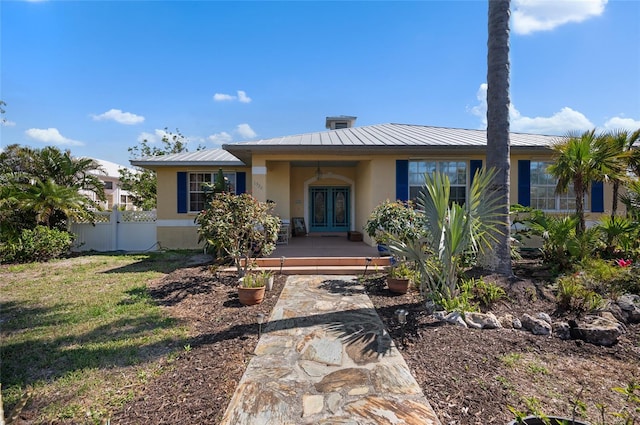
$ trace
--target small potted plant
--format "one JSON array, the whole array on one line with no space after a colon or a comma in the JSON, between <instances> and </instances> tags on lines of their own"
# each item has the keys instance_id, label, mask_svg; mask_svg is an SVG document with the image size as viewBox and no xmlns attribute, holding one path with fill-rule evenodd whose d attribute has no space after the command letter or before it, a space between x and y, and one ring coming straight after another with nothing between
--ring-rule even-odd
<instances>
[{"instance_id":1,"label":"small potted plant","mask_svg":"<svg viewBox=\"0 0 640 425\"><path fill-rule=\"evenodd\" d=\"M265 294L265 290L268 285L273 282L273 277L271 272L267 271L261 271L263 272L252 273L248 273L239 280L238 294L240 303L244 305L254 305L259 304L263 301Z\"/></svg>"},{"instance_id":2,"label":"small potted plant","mask_svg":"<svg viewBox=\"0 0 640 425\"><path fill-rule=\"evenodd\" d=\"M415 271L404 261L400 261L391 266L388 270L387 285L391 292L399 294L405 294L407 293L412 280L415 276Z\"/></svg>"}]
</instances>

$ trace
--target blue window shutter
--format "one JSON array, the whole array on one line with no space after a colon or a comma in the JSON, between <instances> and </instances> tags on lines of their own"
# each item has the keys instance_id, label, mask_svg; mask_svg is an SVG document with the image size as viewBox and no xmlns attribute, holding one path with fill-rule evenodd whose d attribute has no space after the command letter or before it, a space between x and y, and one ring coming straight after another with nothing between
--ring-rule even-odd
<instances>
[{"instance_id":1,"label":"blue window shutter","mask_svg":"<svg viewBox=\"0 0 640 425\"><path fill-rule=\"evenodd\" d=\"M482 168L482 160L470 160L470 187L473 183L475 174L478 171Z\"/></svg>"},{"instance_id":2,"label":"blue window shutter","mask_svg":"<svg viewBox=\"0 0 640 425\"><path fill-rule=\"evenodd\" d=\"M602 181L593 181L591 184L591 212L604 212L604 186Z\"/></svg>"},{"instance_id":3,"label":"blue window shutter","mask_svg":"<svg viewBox=\"0 0 640 425\"><path fill-rule=\"evenodd\" d=\"M408 176L409 168L409 160L396 160L396 199L404 202L408 200L409 194L409 174Z\"/></svg>"},{"instance_id":4,"label":"blue window shutter","mask_svg":"<svg viewBox=\"0 0 640 425\"><path fill-rule=\"evenodd\" d=\"M531 188L530 175L531 173L530 166L531 160L518 160L518 203L523 206L530 207L530 192Z\"/></svg>"},{"instance_id":5,"label":"blue window shutter","mask_svg":"<svg viewBox=\"0 0 640 425\"><path fill-rule=\"evenodd\" d=\"M188 195L187 191L188 187L187 180L187 172L177 172L177 213L188 213L188 208L187 201Z\"/></svg>"},{"instance_id":6,"label":"blue window shutter","mask_svg":"<svg viewBox=\"0 0 640 425\"><path fill-rule=\"evenodd\" d=\"M236 194L239 194L246 193L246 172L237 172L236 175Z\"/></svg>"}]
</instances>

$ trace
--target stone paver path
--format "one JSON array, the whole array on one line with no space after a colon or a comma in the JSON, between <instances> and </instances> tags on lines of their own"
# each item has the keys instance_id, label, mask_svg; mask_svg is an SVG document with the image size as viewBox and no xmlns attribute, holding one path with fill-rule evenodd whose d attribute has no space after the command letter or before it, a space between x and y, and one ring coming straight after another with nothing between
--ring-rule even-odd
<instances>
[{"instance_id":1,"label":"stone paver path","mask_svg":"<svg viewBox=\"0 0 640 425\"><path fill-rule=\"evenodd\" d=\"M290 276L263 332L252 358L239 384L222 421L223 425L352 424L440 424L436 416L385 329L364 289L353 276Z\"/></svg>"}]
</instances>

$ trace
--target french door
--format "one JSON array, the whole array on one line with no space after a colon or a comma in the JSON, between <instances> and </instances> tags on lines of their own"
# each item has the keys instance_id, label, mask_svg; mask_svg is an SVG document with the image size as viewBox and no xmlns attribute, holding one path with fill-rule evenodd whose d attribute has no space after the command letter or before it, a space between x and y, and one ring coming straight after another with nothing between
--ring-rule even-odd
<instances>
[{"instance_id":1,"label":"french door","mask_svg":"<svg viewBox=\"0 0 640 425\"><path fill-rule=\"evenodd\" d=\"M349 187L345 187L323 186L324 187L311 187L310 190L310 231L315 232L345 232L349 230L350 226L349 220L350 216L350 206L349 202L350 198Z\"/></svg>"}]
</instances>

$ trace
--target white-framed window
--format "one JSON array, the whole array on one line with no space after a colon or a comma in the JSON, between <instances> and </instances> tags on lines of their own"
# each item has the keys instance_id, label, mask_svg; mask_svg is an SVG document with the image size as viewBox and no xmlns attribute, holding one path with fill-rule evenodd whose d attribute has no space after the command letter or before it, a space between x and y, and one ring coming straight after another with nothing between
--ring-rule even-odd
<instances>
[{"instance_id":1,"label":"white-framed window","mask_svg":"<svg viewBox=\"0 0 640 425\"><path fill-rule=\"evenodd\" d=\"M203 210L205 205L205 187L204 183L210 184L214 182L218 172L191 172L189 175L188 185L189 189L189 199L188 203L189 207L189 212L199 212ZM232 194L236 192L236 172L224 172L223 174L229 190Z\"/></svg>"},{"instance_id":2,"label":"white-framed window","mask_svg":"<svg viewBox=\"0 0 640 425\"><path fill-rule=\"evenodd\" d=\"M468 165L467 161L442 160L437 161L427 160L409 160L409 198L415 201L424 183L424 177L425 173L430 175L435 172L441 172L448 176L451 184L450 191L450 202L455 202L463 206L466 201L468 174Z\"/></svg>"},{"instance_id":3,"label":"white-framed window","mask_svg":"<svg viewBox=\"0 0 640 425\"><path fill-rule=\"evenodd\" d=\"M573 185L569 184L567 192L560 194L556 194L557 179L547 171L548 167L554 162L546 161L534 161L532 160L530 164L530 206L535 209L539 209L545 211L575 211L575 193L573 189ZM585 194L584 206L588 205Z\"/></svg>"}]
</instances>

